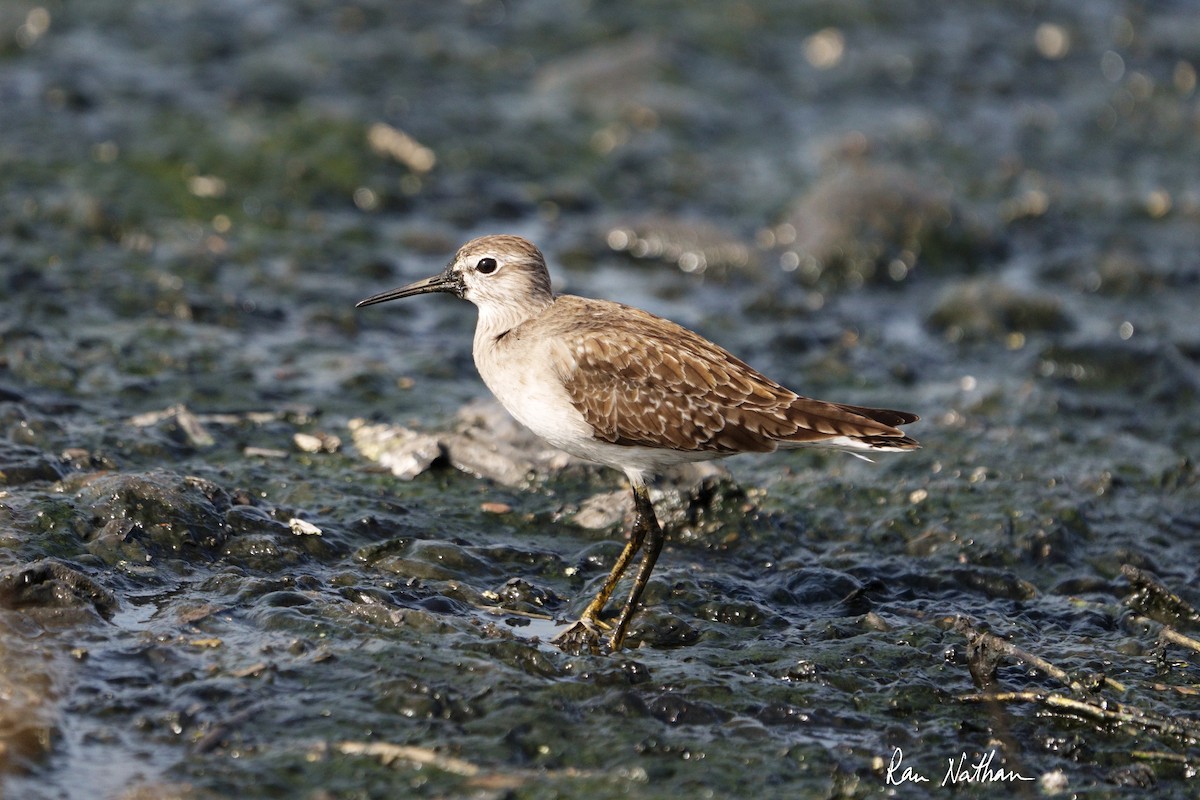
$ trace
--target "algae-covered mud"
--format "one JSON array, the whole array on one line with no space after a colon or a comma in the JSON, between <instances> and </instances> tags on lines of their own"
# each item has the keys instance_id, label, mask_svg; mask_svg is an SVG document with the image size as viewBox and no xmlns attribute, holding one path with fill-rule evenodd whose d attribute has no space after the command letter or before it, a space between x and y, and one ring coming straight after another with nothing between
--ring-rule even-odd
<instances>
[{"instance_id":1,"label":"algae-covered mud","mask_svg":"<svg viewBox=\"0 0 1200 800\"><path fill-rule=\"evenodd\" d=\"M0 6L0 788L3 798L781 797L968 796L1195 797L1200 756L1200 415L1200 90L1200 18L1187 2L577 3L49 2L10 0ZM635 304L696 329L788 386L820 398L916 411L921 451L864 462L836 453L743 458L664 479L653 495L669 537L624 652L565 654L548 641L584 608L623 545L628 490L619 475L570 460L523 435L488 398L471 365L472 306L441 296L354 311L355 300L439 270L462 240L491 231L525 235L543 246L560 289Z\"/></svg>"}]
</instances>

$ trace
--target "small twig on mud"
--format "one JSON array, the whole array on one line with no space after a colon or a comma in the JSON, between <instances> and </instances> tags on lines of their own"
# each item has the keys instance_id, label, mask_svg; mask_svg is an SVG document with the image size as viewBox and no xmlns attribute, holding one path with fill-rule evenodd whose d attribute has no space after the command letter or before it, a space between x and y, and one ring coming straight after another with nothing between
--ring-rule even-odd
<instances>
[{"instance_id":1,"label":"small twig on mud","mask_svg":"<svg viewBox=\"0 0 1200 800\"><path fill-rule=\"evenodd\" d=\"M992 649L1044 672L1078 694L1085 695L1093 693L1094 689L1071 677L1069 673L1046 660L994 634L980 629L969 618L959 616L952 618L951 629L964 635L974 647L983 644ZM1097 676L1103 685L1114 691L1121 693L1126 692L1126 686L1122 683L1106 676Z\"/></svg>"},{"instance_id":2,"label":"small twig on mud","mask_svg":"<svg viewBox=\"0 0 1200 800\"><path fill-rule=\"evenodd\" d=\"M958 698L965 702L1030 702L1052 709L1072 712L1104 723L1129 725L1144 730L1150 730L1179 737L1194 743L1200 736L1200 721L1185 719L1172 719L1136 708L1109 701L1103 703L1083 701L1057 694L1032 691L1015 691L1011 692L979 693L963 695Z\"/></svg>"},{"instance_id":3,"label":"small twig on mud","mask_svg":"<svg viewBox=\"0 0 1200 800\"><path fill-rule=\"evenodd\" d=\"M1121 571L1134 590L1124 601L1127 606L1140 614L1147 616L1162 624L1171 625L1180 620L1200 627L1200 613L1189 603L1173 592L1148 572L1128 564L1122 564Z\"/></svg>"},{"instance_id":4,"label":"small twig on mud","mask_svg":"<svg viewBox=\"0 0 1200 800\"><path fill-rule=\"evenodd\" d=\"M336 745L337 750L346 755L363 755L378 758L386 767L397 761L433 767L447 773L468 777L473 777L481 773L481 767L466 760L441 754L431 749L422 747L399 745L386 742L368 742L346 741Z\"/></svg>"},{"instance_id":5,"label":"small twig on mud","mask_svg":"<svg viewBox=\"0 0 1200 800\"><path fill-rule=\"evenodd\" d=\"M496 605L489 605L473 604L473 607L478 610L494 616L517 617L543 621L552 621L555 617L549 614L511 609Z\"/></svg>"},{"instance_id":6,"label":"small twig on mud","mask_svg":"<svg viewBox=\"0 0 1200 800\"><path fill-rule=\"evenodd\" d=\"M1108 699L1100 693L1104 689L1125 694L1127 685L1103 675L1096 675L1093 680L1078 680L1045 659L978 627L971 619L962 616L943 617L936 622L941 628L962 634L967 640L969 652L968 664L978 691L958 696L960 701L985 704L1034 703L1044 708L1115 726L1124 726L1141 731L1176 737L1191 746L1200 742L1200 719L1165 715ZM1179 632L1169 622L1200 623L1200 614L1188 603L1144 571L1125 564L1121 570L1134 588L1125 603L1139 613L1131 619L1136 625L1159 625L1159 639L1200 653L1200 641ZM1069 688L1071 694L1031 690L1023 691L999 691L994 676L1000 656L1011 658L1043 672ZM1191 765L1186 757L1167 752L1138 751L1138 758ZM1198 693L1194 687L1177 687L1155 684L1153 689L1190 694Z\"/></svg>"},{"instance_id":7,"label":"small twig on mud","mask_svg":"<svg viewBox=\"0 0 1200 800\"><path fill-rule=\"evenodd\" d=\"M646 776L643 770L614 770L610 772L599 772L572 768L539 770L527 769L489 770L465 759L442 754L428 748L377 741L343 741L332 746L335 750L345 755L375 757L386 767L398 762L431 767L446 773L467 778L469 785L494 790L512 790L520 787L532 780L563 778L573 779L606 777L635 782L645 782Z\"/></svg>"},{"instance_id":8,"label":"small twig on mud","mask_svg":"<svg viewBox=\"0 0 1200 800\"><path fill-rule=\"evenodd\" d=\"M1162 639L1191 650L1200 653L1200 641L1179 632L1169 625L1160 622L1143 616L1136 616L1131 619L1136 624L1149 626L1158 624L1160 628L1158 635Z\"/></svg>"},{"instance_id":9,"label":"small twig on mud","mask_svg":"<svg viewBox=\"0 0 1200 800\"><path fill-rule=\"evenodd\" d=\"M1134 758L1145 761L1156 761L1173 763L1186 767L1192 767L1194 766L1186 756L1178 753L1158 751L1134 750L1129 754Z\"/></svg>"},{"instance_id":10,"label":"small twig on mud","mask_svg":"<svg viewBox=\"0 0 1200 800\"><path fill-rule=\"evenodd\" d=\"M1176 686L1165 684L1157 681L1156 683L1150 684L1150 688L1156 691L1173 692L1178 694L1192 697L1196 696L1200 696L1200 688L1191 686Z\"/></svg>"}]
</instances>

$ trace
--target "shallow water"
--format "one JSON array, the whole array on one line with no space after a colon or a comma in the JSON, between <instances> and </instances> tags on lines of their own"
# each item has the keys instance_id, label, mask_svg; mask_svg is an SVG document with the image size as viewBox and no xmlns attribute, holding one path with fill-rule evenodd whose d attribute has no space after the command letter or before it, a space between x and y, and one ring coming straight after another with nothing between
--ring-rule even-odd
<instances>
[{"instance_id":1,"label":"shallow water","mask_svg":"<svg viewBox=\"0 0 1200 800\"><path fill-rule=\"evenodd\" d=\"M192 3L153 6L96 0L68 6L15 2L0 7L0 707L0 797L348 797L871 796L942 791L948 759L982 759L1035 780L959 784L957 792L1192 797L1197 760L1196 586L1200 528L1196 402L1200 389L1198 148L1200 23L1187 3L847 4L759 2L712 10L687 5ZM470 361L473 308L441 296L355 312L356 299L438 270L462 239L497 230L530 236L544 248L562 290L631 303L692 326L806 395L915 410L923 450L870 463L825 453L730 459L729 473L655 495L669 538L624 653L565 655L547 641L596 590L622 543L619 512L598 528L582 524L622 500L620 477L512 446L541 467L533 482L481 478L439 462L409 481L397 478L354 445L353 418L411 427L451 441L460 407L486 396ZM931 784L889 785L895 754Z\"/></svg>"}]
</instances>

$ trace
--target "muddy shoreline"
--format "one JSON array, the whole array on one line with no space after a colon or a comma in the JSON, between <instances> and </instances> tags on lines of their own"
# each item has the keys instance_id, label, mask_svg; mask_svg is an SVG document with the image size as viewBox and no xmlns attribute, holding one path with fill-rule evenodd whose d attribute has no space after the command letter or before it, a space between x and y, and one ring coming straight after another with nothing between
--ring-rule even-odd
<instances>
[{"instance_id":1,"label":"muddy shoreline","mask_svg":"<svg viewBox=\"0 0 1200 800\"><path fill-rule=\"evenodd\" d=\"M927 775L958 755L1028 777L1041 795L1192 797L1197 759L1196 651L1200 530L1198 193L1200 28L1184 5L1090 4L836 6L761 1L727 11L650 5L464 4L174 3L163 8L101 0L81 5L11 3L0 10L0 654L0 791L4 797L471 797L884 796L893 752ZM523 234L543 247L559 290L634 304L700 331L765 372L814 397L916 410L922 451L867 464L833 453L734 459L656 487L669 539L623 654L566 655L547 643L560 620L577 614L621 547L625 490L617 475L568 460L523 437L491 403L470 362L474 309L447 297L356 313L355 300L438 270L462 240L490 231ZM990 797L1011 781L964 781L959 794ZM414 447L387 456L403 429Z\"/></svg>"}]
</instances>

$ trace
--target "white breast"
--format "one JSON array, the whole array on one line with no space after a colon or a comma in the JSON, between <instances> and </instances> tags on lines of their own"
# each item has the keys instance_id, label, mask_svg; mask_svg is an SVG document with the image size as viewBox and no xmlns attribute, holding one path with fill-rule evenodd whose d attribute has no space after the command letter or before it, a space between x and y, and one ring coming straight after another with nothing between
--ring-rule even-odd
<instances>
[{"instance_id":1,"label":"white breast","mask_svg":"<svg viewBox=\"0 0 1200 800\"><path fill-rule=\"evenodd\" d=\"M497 340L493 334L480 335L477 330L474 352L476 366L485 383L497 399L516 420L553 446L577 457L623 470L633 482L641 483L643 475L658 474L665 468L679 463L712 459L721 455L713 452L681 452L668 449L617 445L596 438L591 426L574 406L562 383L576 368L568 349L548 339L534 336L523 340L513 332Z\"/></svg>"},{"instance_id":2,"label":"white breast","mask_svg":"<svg viewBox=\"0 0 1200 800\"><path fill-rule=\"evenodd\" d=\"M591 427L574 407L562 384L561 374L569 374L574 365L555 363L556 354L546 339L522 339L514 332L498 339L483 328L477 331L473 355L480 376L496 398L514 418L549 443L574 455L589 458L579 449L594 437Z\"/></svg>"}]
</instances>

